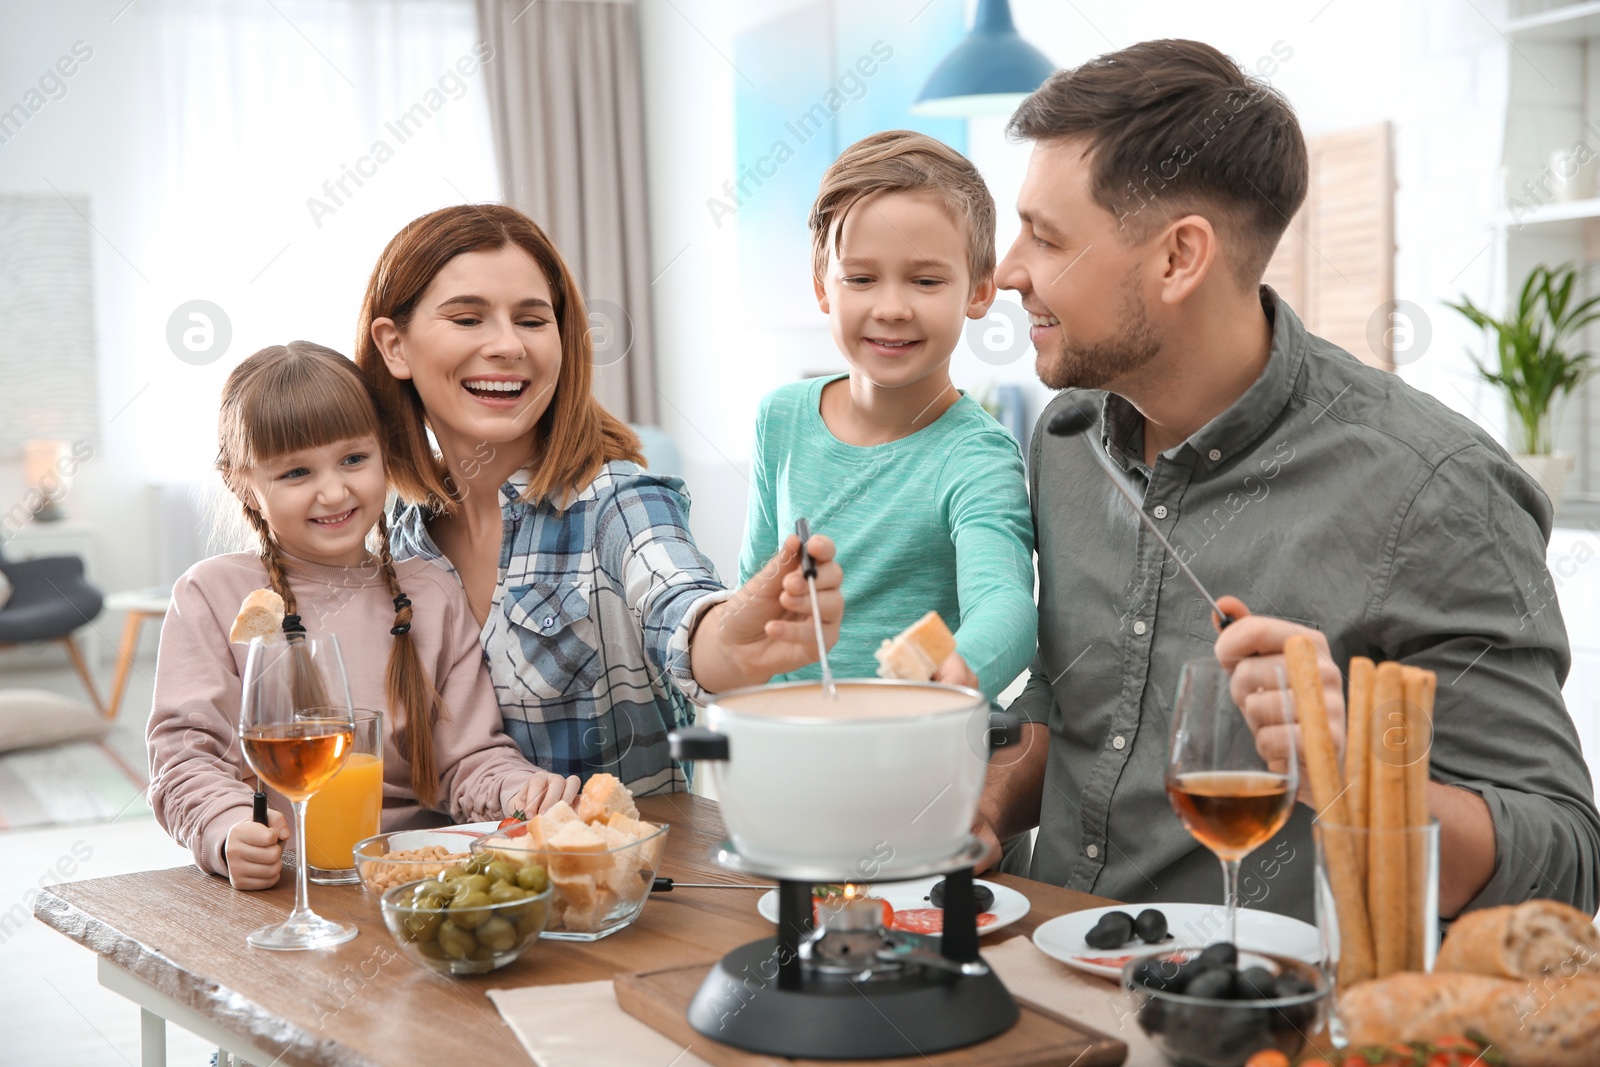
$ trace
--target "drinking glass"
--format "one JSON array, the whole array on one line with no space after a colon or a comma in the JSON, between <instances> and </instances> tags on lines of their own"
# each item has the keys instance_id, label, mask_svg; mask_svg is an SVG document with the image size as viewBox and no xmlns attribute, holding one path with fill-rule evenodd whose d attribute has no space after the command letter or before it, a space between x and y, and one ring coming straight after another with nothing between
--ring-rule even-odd
<instances>
[{"instance_id":1,"label":"drinking glass","mask_svg":"<svg viewBox=\"0 0 1600 1067\"><path fill-rule=\"evenodd\" d=\"M1292 729L1283 731L1289 742L1287 769L1273 771L1259 753L1251 726L1230 693L1230 675L1215 658L1190 660L1182 666L1175 703L1166 784L1170 802L1191 835L1217 855L1223 867L1228 939L1237 945L1238 878L1242 858L1280 831L1290 815L1298 786L1298 772ZM1281 669L1275 679L1281 709L1268 724L1293 725L1293 709Z\"/></svg>"},{"instance_id":2,"label":"drinking glass","mask_svg":"<svg viewBox=\"0 0 1600 1067\"><path fill-rule=\"evenodd\" d=\"M310 881L317 884L356 884L360 882L352 851L355 844L380 833L383 796L383 713L374 709L353 709L353 741L343 768L307 801L307 833L301 851L308 865Z\"/></svg>"},{"instance_id":3,"label":"drinking glass","mask_svg":"<svg viewBox=\"0 0 1600 1067\"><path fill-rule=\"evenodd\" d=\"M241 702L240 735L244 756L262 783L287 796L295 813L295 838L301 853L296 869L296 901L284 922L263 927L248 935L247 942L257 948L284 950L320 948L338 944L357 936L355 926L328 920L314 914L307 903L306 801L342 768L353 742L352 709L346 674L334 635L276 635L252 639L247 656Z\"/></svg>"}]
</instances>

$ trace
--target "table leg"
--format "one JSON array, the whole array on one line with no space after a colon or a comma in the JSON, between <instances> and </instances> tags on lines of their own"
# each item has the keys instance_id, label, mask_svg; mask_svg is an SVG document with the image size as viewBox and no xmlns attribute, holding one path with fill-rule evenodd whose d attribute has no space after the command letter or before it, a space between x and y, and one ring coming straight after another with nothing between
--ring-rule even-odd
<instances>
[{"instance_id":1,"label":"table leg","mask_svg":"<svg viewBox=\"0 0 1600 1067\"><path fill-rule=\"evenodd\" d=\"M146 1008L141 1008L141 1067L166 1067L167 1062L166 1047L166 1019Z\"/></svg>"},{"instance_id":2,"label":"table leg","mask_svg":"<svg viewBox=\"0 0 1600 1067\"><path fill-rule=\"evenodd\" d=\"M138 649L138 640L145 613L136 610L127 612L120 646L118 663L109 702L106 711L106 718L115 718L124 694L134 658Z\"/></svg>"}]
</instances>

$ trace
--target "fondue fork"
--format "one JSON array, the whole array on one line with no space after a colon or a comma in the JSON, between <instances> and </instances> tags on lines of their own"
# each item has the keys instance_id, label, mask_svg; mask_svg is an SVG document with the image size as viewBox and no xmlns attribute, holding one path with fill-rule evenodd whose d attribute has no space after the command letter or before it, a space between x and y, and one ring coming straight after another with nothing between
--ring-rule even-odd
<instances>
[{"instance_id":1,"label":"fondue fork","mask_svg":"<svg viewBox=\"0 0 1600 1067\"><path fill-rule=\"evenodd\" d=\"M1222 610L1216 601L1201 583L1153 521L1145 512L1141 502L1135 498L1102 450L1085 436L1085 444L1113 485L1133 508L1138 517L1163 547L1166 553L1178 566L1189 582L1213 608L1219 620L1219 628L1225 628L1235 620ZM1064 437L1081 435L1094 423L1096 416L1092 408L1085 402L1073 402L1052 417L1046 428L1051 435Z\"/></svg>"},{"instance_id":2,"label":"fondue fork","mask_svg":"<svg viewBox=\"0 0 1600 1067\"><path fill-rule=\"evenodd\" d=\"M807 519L801 518L797 521L796 528L799 539L799 552L802 571L807 580L813 621L824 689L833 700L838 698L828 660L816 589L817 568L814 560L806 549L811 533Z\"/></svg>"}]
</instances>

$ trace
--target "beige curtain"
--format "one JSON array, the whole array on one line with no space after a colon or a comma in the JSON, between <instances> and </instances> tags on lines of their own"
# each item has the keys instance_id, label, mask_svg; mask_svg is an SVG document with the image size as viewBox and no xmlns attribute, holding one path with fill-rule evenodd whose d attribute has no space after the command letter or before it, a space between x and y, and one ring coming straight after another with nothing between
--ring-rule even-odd
<instances>
[{"instance_id":1,"label":"beige curtain","mask_svg":"<svg viewBox=\"0 0 1600 1067\"><path fill-rule=\"evenodd\" d=\"M636 10L631 0L475 0L481 32L493 49L493 60L484 65L499 169L506 202L526 212L549 233L581 284L589 309L596 347L594 393L610 411L632 423L652 424L656 421L641 75Z\"/></svg>"}]
</instances>

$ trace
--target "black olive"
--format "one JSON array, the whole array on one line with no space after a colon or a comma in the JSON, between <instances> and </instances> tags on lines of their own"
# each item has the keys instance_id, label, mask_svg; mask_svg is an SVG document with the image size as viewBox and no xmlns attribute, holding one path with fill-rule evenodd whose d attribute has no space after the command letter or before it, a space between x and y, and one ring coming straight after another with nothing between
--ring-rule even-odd
<instances>
[{"instance_id":1,"label":"black olive","mask_svg":"<svg viewBox=\"0 0 1600 1067\"><path fill-rule=\"evenodd\" d=\"M1235 945L1229 942L1218 942L1203 949L1198 958L1210 966L1224 966L1233 967L1237 965L1237 949Z\"/></svg>"},{"instance_id":2,"label":"black olive","mask_svg":"<svg viewBox=\"0 0 1600 1067\"><path fill-rule=\"evenodd\" d=\"M1135 983L1151 989L1162 991L1172 990L1181 969L1179 963L1167 958L1148 958L1141 961L1133 970L1133 979Z\"/></svg>"},{"instance_id":3,"label":"black olive","mask_svg":"<svg viewBox=\"0 0 1600 1067\"><path fill-rule=\"evenodd\" d=\"M1231 999L1234 993L1236 972L1223 968L1204 970L1190 981L1184 992L1188 996L1205 999Z\"/></svg>"},{"instance_id":4,"label":"black olive","mask_svg":"<svg viewBox=\"0 0 1600 1067\"><path fill-rule=\"evenodd\" d=\"M1167 936L1168 930L1167 920L1163 913L1156 909L1144 909L1134 921L1134 931L1142 941L1153 944L1161 941Z\"/></svg>"},{"instance_id":5,"label":"black olive","mask_svg":"<svg viewBox=\"0 0 1600 1067\"><path fill-rule=\"evenodd\" d=\"M1102 915L1096 924L1085 936L1086 943L1091 947L1104 950L1120 948L1133 938L1133 919L1126 912L1113 911Z\"/></svg>"},{"instance_id":6,"label":"black olive","mask_svg":"<svg viewBox=\"0 0 1600 1067\"><path fill-rule=\"evenodd\" d=\"M982 912L988 911L993 907L995 899L993 891L985 885L974 883L973 888L974 903L977 911ZM941 909L945 908L944 899L946 880L940 879L931 889L927 898L932 907Z\"/></svg>"},{"instance_id":7,"label":"black olive","mask_svg":"<svg viewBox=\"0 0 1600 1067\"><path fill-rule=\"evenodd\" d=\"M1275 977L1267 968L1256 966L1242 971L1236 987L1244 999L1272 999L1277 995L1276 990Z\"/></svg>"},{"instance_id":8,"label":"black olive","mask_svg":"<svg viewBox=\"0 0 1600 1067\"><path fill-rule=\"evenodd\" d=\"M1314 984L1294 974L1285 973L1278 976L1275 982L1275 993L1277 997L1295 997L1313 992L1316 988Z\"/></svg>"}]
</instances>

